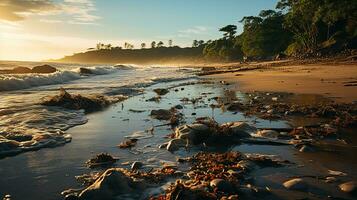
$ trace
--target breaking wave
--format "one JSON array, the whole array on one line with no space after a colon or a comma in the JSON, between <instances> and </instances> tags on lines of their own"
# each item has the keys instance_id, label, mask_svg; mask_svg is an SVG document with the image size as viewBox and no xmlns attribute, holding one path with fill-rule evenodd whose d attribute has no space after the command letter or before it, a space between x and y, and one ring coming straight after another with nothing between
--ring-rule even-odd
<instances>
[{"instance_id":1,"label":"breaking wave","mask_svg":"<svg viewBox=\"0 0 357 200\"><path fill-rule=\"evenodd\" d=\"M24 89L41 86L48 85L59 84L68 82L83 78L87 78L88 76L103 75L108 74L115 73L121 70L125 70L136 69L132 66L120 65L115 66L101 67L82 67L82 69L85 69L91 72L88 74L81 74L81 68L78 68L70 70L64 70L53 73L47 74L0 74L0 91L8 91Z\"/></svg>"}]
</instances>

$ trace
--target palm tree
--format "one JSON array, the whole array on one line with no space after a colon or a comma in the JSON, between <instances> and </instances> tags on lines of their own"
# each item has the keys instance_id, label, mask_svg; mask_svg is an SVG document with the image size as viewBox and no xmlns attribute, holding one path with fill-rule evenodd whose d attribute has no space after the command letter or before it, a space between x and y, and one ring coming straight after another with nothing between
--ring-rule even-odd
<instances>
[{"instance_id":1,"label":"palm tree","mask_svg":"<svg viewBox=\"0 0 357 200\"><path fill-rule=\"evenodd\" d=\"M173 43L173 40L171 39L169 40L168 41L168 46L171 47L172 47Z\"/></svg>"}]
</instances>

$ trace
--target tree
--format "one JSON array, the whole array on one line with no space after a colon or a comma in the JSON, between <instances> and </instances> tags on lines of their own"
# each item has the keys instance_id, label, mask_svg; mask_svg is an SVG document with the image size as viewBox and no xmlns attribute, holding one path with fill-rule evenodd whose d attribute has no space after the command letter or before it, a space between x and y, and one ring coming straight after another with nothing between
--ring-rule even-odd
<instances>
[{"instance_id":1,"label":"tree","mask_svg":"<svg viewBox=\"0 0 357 200\"><path fill-rule=\"evenodd\" d=\"M302 1L294 0L281 0L277 5L278 9L287 11L285 18L284 24L285 28L289 30L294 33L295 38L297 42L302 44L306 52L310 53L314 53L317 49L318 45L318 37L319 31L318 26L319 18L316 11L319 10L319 6L320 6L323 0L306 0Z\"/></svg>"},{"instance_id":2,"label":"tree","mask_svg":"<svg viewBox=\"0 0 357 200\"><path fill-rule=\"evenodd\" d=\"M198 42L198 46L200 46L204 45L205 41L204 43L204 40L199 40Z\"/></svg>"},{"instance_id":3,"label":"tree","mask_svg":"<svg viewBox=\"0 0 357 200\"><path fill-rule=\"evenodd\" d=\"M243 18L240 22L244 24L243 32L240 36L236 37L236 45L241 46L242 50L246 56L253 57L266 57L273 56L285 50L291 41L292 35L289 31L285 30L282 25L284 21L284 16L281 12L277 12L272 10L264 10L260 12L259 16L248 16Z\"/></svg>"},{"instance_id":4,"label":"tree","mask_svg":"<svg viewBox=\"0 0 357 200\"><path fill-rule=\"evenodd\" d=\"M226 26L221 28L218 30L225 33L223 34L225 38L231 38L229 39L233 38L236 33L237 26L235 25L228 25Z\"/></svg>"},{"instance_id":5,"label":"tree","mask_svg":"<svg viewBox=\"0 0 357 200\"><path fill-rule=\"evenodd\" d=\"M173 43L173 40L171 39L169 40L168 41L168 46L171 47L172 47Z\"/></svg>"},{"instance_id":6,"label":"tree","mask_svg":"<svg viewBox=\"0 0 357 200\"><path fill-rule=\"evenodd\" d=\"M163 46L165 44L161 41L160 40L157 44L158 49L159 48Z\"/></svg>"},{"instance_id":7,"label":"tree","mask_svg":"<svg viewBox=\"0 0 357 200\"><path fill-rule=\"evenodd\" d=\"M198 40L193 40L192 47L198 47Z\"/></svg>"},{"instance_id":8,"label":"tree","mask_svg":"<svg viewBox=\"0 0 357 200\"><path fill-rule=\"evenodd\" d=\"M143 50L146 46L146 44L145 43L141 43L141 47Z\"/></svg>"},{"instance_id":9,"label":"tree","mask_svg":"<svg viewBox=\"0 0 357 200\"><path fill-rule=\"evenodd\" d=\"M153 41L151 43L151 48L156 48L156 43L157 42Z\"/></svg>"}]
</instances>

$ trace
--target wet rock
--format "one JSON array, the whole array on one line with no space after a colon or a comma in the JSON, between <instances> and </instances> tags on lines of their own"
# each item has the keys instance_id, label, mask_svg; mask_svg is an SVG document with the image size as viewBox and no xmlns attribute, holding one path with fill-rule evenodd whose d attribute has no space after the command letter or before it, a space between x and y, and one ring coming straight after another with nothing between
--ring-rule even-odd
<instances>
[{"instance_id":1,"label":"wet rock","mask_svg":"<svg viewBox=\"0 0 357 200\"><path fill-rule=\"evenodd\" d=\"M186 145L186 141L182 139L172 139L172 141L171 139L167 145L166 149L171 152L179 150L179 148L187 146Z\"/></svg>"},{"instance_id":2,"label":"wet rock","mask_svg":"<svg viewBox=\"0 0 357 200\"><path fill-rule=\"evenodd\" d=\"M276 131L272 130L261 130L257 132L256 135L260 137L273 138L277 138L279 135L280 134Z\"/></svg>"},{"instance_id":3,"label":"wet rock","mask_svg":"<svg viewBox=\"0 0 357 200\"><path fill-rule=\"evenodd\" d=\"M129 139L124 141L120 144L117 146L120 148L130 148L136 145L136 144L138 140L139 139L133 138L131 139Z\"/></svg>"},{"instance_id":4,"label":"wet rock","mask_svg":"<svg viewBox=\"0 0 357 200\"><path fill-rule=\"evenodd\" d=\"M12 70L10 71L13 73L20 74L31 73L32 72L30 68L24 67L17 67Z\"/></svg>"},{"instance_id":5,"label":"wet rock","mask_svg":"<svg viewBox=\"0 0 357 200\"><path fill-rule=\"evenodd\" d=\"M357 192L357 182L355 181L349 181L351 182L347 182L339 185L340 190L347 193L356 194Z\"/></svg>"},{"instance_id":6,"label":"wet rock","mask_svg":"<svg viewBox=\"0 0 357 200\"><path fill-rule=\"evenodd\" d=\"M255 133L258 130L255 127L251 126L248 124L244 122L232 122L234 123L229 123L223 124L227 126L228 125L232 134L237 137L242 138L251 137L251 134Z\"/></svg>"},{"instance_id":7,"label":"wet rock","mask_svg":"<svg viewBox=\"0 0 357 200\"><path fill-rule=\"evenodd\" d=\"M160 102L161 98L160 96L155 96L157 97L153 97L146 100L148 102L158 102L156 103Z\"/></svg>"},{"instance_id":8,"label":"wet rock","mask_svg":"<svg viewBox=\"0 0 357 200\"><path fill-rule=\"evenodd\" d=\"M171 110L160 109L158 110L152 110L150 114L151 117L155 119L162 120L168 120L172 117L173 113Z\"/></svg>"},{"instance_id":9,"label":"wet rock","mask_svg":"<svg viewBox=\"0 0 357 200\"><path fill-rule=\"evenodd\" d=\"M183 106L181 105L177 105L175 106L174 107L174 108L179 110L183 109Z\"/></svg>"},{"instance_id":10,"label":"wet rock","mask_svg":"<svg viewBox=\"0 0 357 200\"><path fill-rule=\"evenodd\" d=\"M227 181L223 179L215 179L210 182L210 187L215 188L219 191L228 192L232 192L234 189L232 185Z\"/></svg>"},{"instance_id":11,"label":"wet rock","mask_svg":"<svg viewBox=\"0 0 357 200\"><path fill-rule=\"evenodd\" d=\"M212 131L207 125L203 124L193 124L189 125L184 125L182 126L177 128L175 132L175 138L186 140L191 144L198 144L206 140L212 135Z\"/></svg>"},{"instance_id":12,"label":"wet rock","mask_svg":"<svg viewBox=\"0 0 357 200\"><path fill-rule=\"evenodd\" d=\"M31 73L53 73L57 71L57 69L49 65L40 65L42 66L37 66L33 67L31 71L33 72Z\"/></svg>"},{"instance_id":13,"label":"wet rock","mask_svg":"<svg viewBox=\"0 0 357 200\"><path fill-rule=\"evenodd\" d=\"M92 70L85 68L79 68L79 73L82 74L93 74Z\"/></svg>"},{"instance_id":14,"label":"wet rock","mask_svg":"<svg viewBox=\"0 0 357 200\"><path fill-rule=\"evenodd\" d=\"M91 168L96 167L103 167L113 165L118 159L106 153L102 153L97 155L93 158L92 158L85 163Z\"/></svg>"},{"instance_id":15,"label":"wet rock","mask_svg":"<svg viewBox=\"0 0 357 200\"><path fill-rule=\"evenodd\" d=\"M67 92L62 88L60 90L60 94L49 98L42 101L41 105L52 106L57 106L64 107L64 108L76 110L83 109L88 112L99 110L110 105L111 103L119 101L119 99L117 99L117 101L111 101L104 97L105 96L100 96L86 97L79 95L72 95Z\"/></svg>"},{"instance_id":16,"label":"wet rock","mask_svg":"<svg viewBox=\"0 0 357 200\"><path fill-rule=\"evenodd\" d=\"M10 140L14 140L20 142L32 140L32 136L31 135L27 135L16 133L18 134L10 134L6 135L6 138Z\"/></svg>"},{"instance_id":17,"label":"wet rock","mask_svg":"<svg viewBox=\"0 0 357 200\"><path fill-rule=\"evenodd\" d=\"M131 166L131 170L133 170L134 171L139 169L143 167L143 163L138 161L134 161L136 162L133 162Z\"/></svg>"},{"instance_id":18,"label":"wet rock","mask_svg":"<svg viewBox=\"0 0 357 200\"><path fill-rule=\"evenodd\" d=\"M113 199L117 196L124 193L129 193L133 191L133 189L131 186L134 182L122 172L118 170L114 169L109 169L103 173L94 183L84 190L79 195L80 199L91 200L108 200Z\"/></svg>"},{"instance_id":19,"label":"wet rock","mask_svg":"<svg viewBox=\"0 0 357 200\"><path fill-rule=\"evenodd\" d=\"M169 94L169 90L167 89L158 88L153 90L153 91L158 95L162 96L167 94L168 92Z\"/></svg>"},{"instance_id":20,"label":"wet rock","mask_svg":"<svg viewBox=\"0 0 357 200\"><path fill-rule=\"evenodd\" d=\"M228 112L229 111L240 111L244 110L244 105L242 103L236 102L231 104L227 107Z\"/></svg>"},{"instance_id":21,"label":"wet rock","mask_svg":"<svg viewBox=\"0 0 357 200\"><path fill-rule=\"evenodd\" d=\"M304 180L300 178L294 178L296 179L292 179L287 181L283 183L283 186L287 189L292 190L296 190L303 191L307 190L308 186Z\"/></svg>"}]
</instances>

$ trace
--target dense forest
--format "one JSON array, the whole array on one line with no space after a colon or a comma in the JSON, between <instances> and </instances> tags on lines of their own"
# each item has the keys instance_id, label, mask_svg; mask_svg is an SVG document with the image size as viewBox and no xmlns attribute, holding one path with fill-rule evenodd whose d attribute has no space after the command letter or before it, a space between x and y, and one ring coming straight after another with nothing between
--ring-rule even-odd
<instances>
[{"instance_id":1,"label":"dense forest","mask_svg":"<svg viewBox=\"0 0 357 200\"><path fill-rule=\"evenodd\" d=\"M258 16L246 16L238 22L243 24L243 33L237 34L237 25L227 25L219 29L223 34L221 39L206 41L194 40L191 47L182 48L177 46L173 46L173 41L169 40L166 47L162 41L157 43L153 41L148 48L145 43L141 43L141 48L134 49L133 45L125 42L124 47L113 47L110 44L106 45L99 43L96 48L90 48L87 52L74 54L75 55L65 57L59 61L72 62L86 62L129 63L156 63L179 62L230 61L273 59L278 55L281 57L285 56L294 57L315 57L332 55L357 48L357 0L280 0L277 5L275 10L262 10Z\"/></svg>"}]
</instances>

